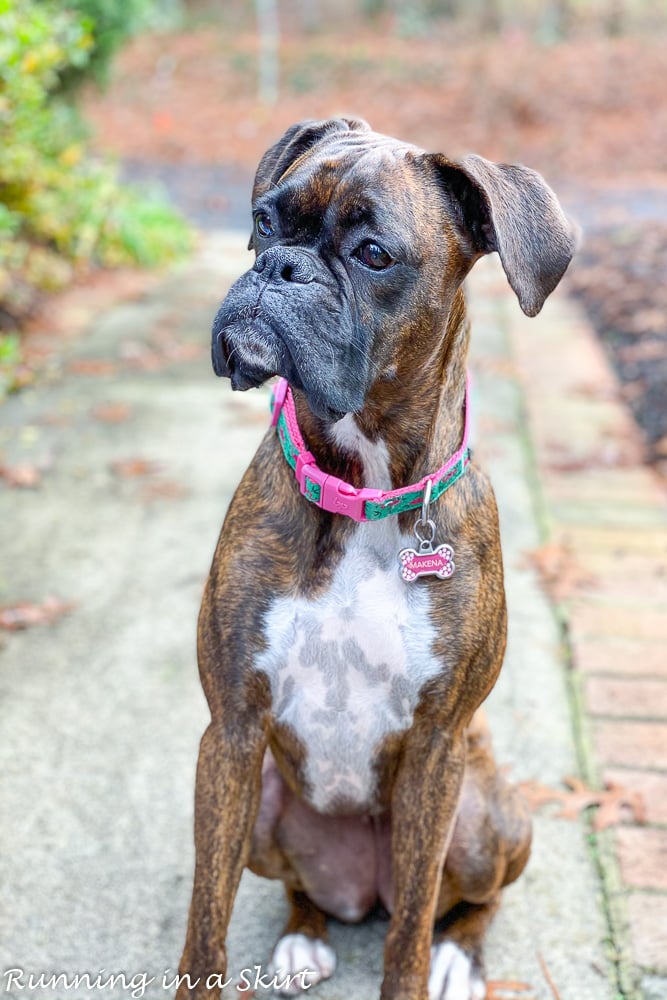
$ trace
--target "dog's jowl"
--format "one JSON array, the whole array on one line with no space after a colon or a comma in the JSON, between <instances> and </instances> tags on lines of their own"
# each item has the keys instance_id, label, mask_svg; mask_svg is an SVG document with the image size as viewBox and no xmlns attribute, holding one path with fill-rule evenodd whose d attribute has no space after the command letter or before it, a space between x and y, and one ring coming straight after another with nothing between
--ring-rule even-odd
<instances>
[{"instance_id":1,"label":"dog's jowl","mask_svg":"<svg viewBox=\"0 0 667 1000\"><path fill-rule=\"evenodd\" d=\"M290 915L273 952L272 971L287 993L332 975L336 956L327 942L326 915L357 922L380 902L388 913L382 1000L470 1000L484 997L483 937L505 886L520 875L530 851L530 824L520 798L497 771L480 706L494 684L504 654L506 619L497 513L491 486L468 452L467 355L469 332L461 284L478 257L496 251L524 312L534 316L565 271L574 249L574 234L553 193L536 172L471 156L457 162L374 133L362 121L338 119L294 125L261 159L253 190L253 267L234 284L214 320L212 347L213 369L244 390L277 376L271 424L229 507L211 569L199 620L199 665L212 720L201 742L196 789L196 871L178 997L215 998L226 973L225 936L242 868L285 882Z\"/></svg>"}]
</instances>

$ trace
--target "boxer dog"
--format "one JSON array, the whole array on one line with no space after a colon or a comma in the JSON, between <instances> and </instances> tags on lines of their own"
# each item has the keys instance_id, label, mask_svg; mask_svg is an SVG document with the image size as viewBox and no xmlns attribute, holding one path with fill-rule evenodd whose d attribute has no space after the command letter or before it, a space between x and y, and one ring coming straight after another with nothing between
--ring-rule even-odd
<instances>
[{"instance_id":1,"label":"boxer dog","mask_svg":"<svg viewBox=\"0 0 667 1000\"><path fill-rule=\"evenodd\" d=\"M541 176L521 166L497 165L475 155L458 162L372 132L364 121L336 119L295 125L262 157L253 187L253 267L233 284L214 321L212 347L213 369L242 391L281 375L273 400L273 422L231 501L214 557L198 623L199 670L212 717L200 746L196 788L196 870L178 998L217 998L226 969L225 935L243 868L284 881L290 912L271 963L286 993L332 975L336 956L327 942L326 918L359 922L380 902L389 914L381 1000L480 1000L485 994L482 942L504 886L519 877L530 852L530 823L522 801L497 770L479 707L494 685L505 650L506 616L497 512L491 485L469 455L466 359L469 337L461 282L479 256L496 251L524 313L535 316L566 270L574 249L574 232Z\"/></svg>"}]
</instances>

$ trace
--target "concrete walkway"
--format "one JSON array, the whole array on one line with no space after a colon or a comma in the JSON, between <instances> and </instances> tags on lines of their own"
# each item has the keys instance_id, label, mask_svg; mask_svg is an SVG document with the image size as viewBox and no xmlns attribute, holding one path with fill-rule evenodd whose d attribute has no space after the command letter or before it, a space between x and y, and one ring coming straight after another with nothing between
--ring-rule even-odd
<instances>
[{"instance_id":1,"label":"concrete walkway","mask_svg":"<svg viewBox=\"0 0 667 1000\"><path fill-rule=\"evenodd\" d=\"M12 489L0 482L0 607L54 596L75 606L52 624L0 635L0 839L0 994L17 998L166 998L183 942L192 875L192 803L197 744L208 717L196 674L194 643L198 602L226 504L267 423L268 391L234 394L210 373L207 336L217 304L233 276L248 264L244 233L209 236L193 262L173 272L140 299L89 315L89 334L65 342L64 354L45 380L0 407L0 463L9 468L25 462L45 467L36 489ZM538 320L525 321L495 266L480 266L471 286L478 457L492 474L500 506L511 625L506 666L488 704L498 757L514 778L560 788L565 775L636 779L647 794L649 826L624 825L593 839L587 820L563 821L549 805L536 812L534 852L524 877L508 890L488 943L488 970L499 1000L611 1000L620 996L654 1000L667 997L664 863L647 876L642 861L665 850L665 755L664 668L666 511L664 499L637 460L635 431L613 400L597 398L601 374L610 377L599 356L591 376L592 333L564 297L554 296ZM229 936L232 970L265 968L285 911L280 885L245 876ZM324 1000L370 1000L378 995L385 923L377 919L361 927L331 927L340 965L335 977L313 993ZM555 605L542 589L529 554L544 545L547 529L596 576L596 590L575 582ZM607 422L607 405L621 414L625 465L579 469L573 442L590 458L598 444L586 437L595 403L604 408L604 444L616 448L617 425ZM90 973L91 985L30 985L29 976ZM616 644L616 659L605 656L606 642ZM586 684L572 681L573 660ZM576 394L594 376L597 389Z\"/></svg>"}]
</instances>

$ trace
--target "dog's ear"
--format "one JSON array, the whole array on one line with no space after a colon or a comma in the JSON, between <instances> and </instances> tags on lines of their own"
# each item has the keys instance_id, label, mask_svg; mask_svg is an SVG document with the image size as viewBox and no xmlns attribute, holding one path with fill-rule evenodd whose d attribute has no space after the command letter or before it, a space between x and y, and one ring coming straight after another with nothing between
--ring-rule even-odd
<instances>
[{"instance_id":1,"label":"dog's ear","mask_svg":"<svg viewBox=\"0 0 667 1000\"><path fill-rule=\"evenodd\" d=\"M260 161L255 178L253 190L253 199L265 193L286 171L297 159L325 137L333 133L352 131L369 131L369 126L365 121L356 119L334 118L326 120L316 121L309 120L298 123L290 127L279 141L264 154Z\"/></svg>"},{"instance_id":2,"label":"dog's ear","mask_svg":"<svg viewBox=\"0 0 667 1000\"><path fill-rule=\"evenodd\" d=\"M562 277L576 249L578 230L565 216L554 193L538 173L526 167L493 163L479 156L471 155L458 162L453 162L440 155L428 156L434 164L453 210L458 228L471 243L471 251L476 255L498 252L509 283L516 294L522 309L528 316L535 316Z\"/></svg>"}]
</instances>

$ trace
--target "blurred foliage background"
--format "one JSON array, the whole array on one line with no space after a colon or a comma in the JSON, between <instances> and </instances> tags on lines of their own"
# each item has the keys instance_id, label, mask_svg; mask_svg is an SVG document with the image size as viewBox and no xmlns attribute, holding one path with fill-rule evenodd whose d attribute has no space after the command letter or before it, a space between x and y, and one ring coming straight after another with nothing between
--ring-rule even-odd
<instances>
[{"instance_id":1,"label":"blurred foliage background","mask_svg":"<svg viewBox=\"0 0 667 1000\"><path fill-rule=\"evenodd\" d=\"M657 140L667 125L663 96L667 67L667 0L233 0L154 0L150 16L162 18L163 32L144 33L123 51L109 101L92 100L86 105L101 146L124 157L243 164L250 169L270 140L298 117L316 117L344 111L366 117L376 129L396 134L426 147L462 151L475 149L492 157L528 157L534 165L562 176L566 147L580 157L580 147L592 150L583 167L589 172L604 157L629 169L632 143L641 169L652 160L662 171L665 155ZM654 124L632 131L638 115L650 103Z\"/></svg>"},{"instance_id":2,"label":"blurred foliage background","mask_svg":"<svg viewBox=\"0 0 667 1000\"><path fill-rule=\"evenodd\" d=\"M187 251L190 239L187 228L161 197L136 194L120 184L107 155L252 163L285 121L343 110L364 114L380 129L394 130L424 145L440 145L440 132L450 123L452 94L464 120L458 132L461 145L479 146L475 129L491 137L485 142L487 156L503 151L494 133L532 127L538 145L558 164L559 148L547 126L559 113L557 95L544 107L543 91L558 88L558 79L545 79L539 51L570 39L617 38L639 31L647 37L663 32L667 18L666 0L271 0L7 0L0 0L0 328L18 325L40 291L58 289L85 265L156 264ZM583 64L580 52L553 65L575 122L577 104L606 101L623 112L618 75L627 73L628 61L621 49L611 71L617 78L587 95L585 72L601 57L593 46ZM139 34L137 55L145 69L143 76L130 61L124 84L122 73L114 85L122 100L100 105L92 88L106 85L117 50ZM100 141L92 153L87 127L77 107L82 101ZM469 53L467 64L451 57L453 49ZM495 38L496 50L470 48Z\"/></svg>"},{"instance_id":3,"label":"blurred foliage background","mask_svg":"<svg viewBox=\"0 0 667 1000\"><path fill-rule=\"evenodd\" d=\"M86 127L75 105L78 92L87 81L105 82L114 53L131 34L147 23L153 5L147 0L75 0L65 3L48 0L0 0L0 327L17 327L41 293L56 290L71 281L77 267L126 264L155 265L185 252L191 243L188 227L163 199L135 193L118 183L116 168L88 149ZM11 356L17 338L8 338L0 346L0 358Z\"/></svg>"}]
</instances>

